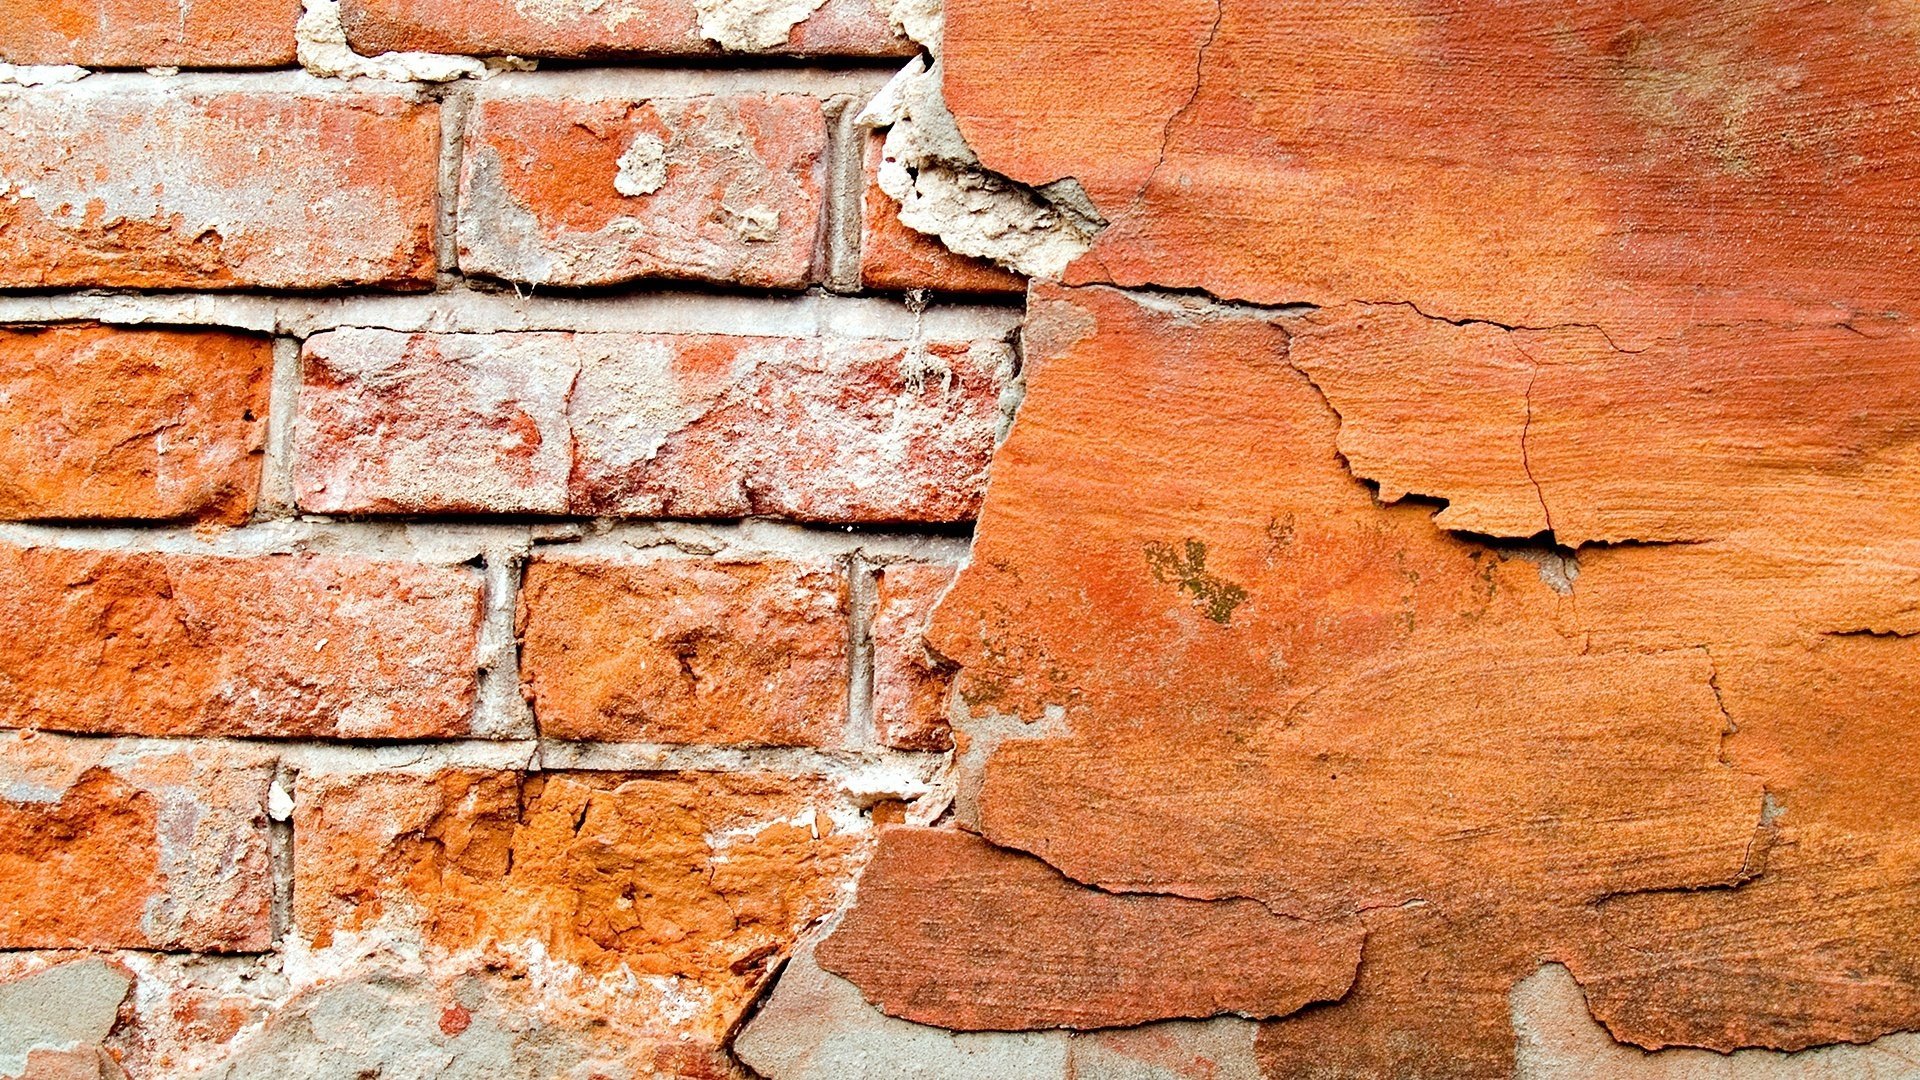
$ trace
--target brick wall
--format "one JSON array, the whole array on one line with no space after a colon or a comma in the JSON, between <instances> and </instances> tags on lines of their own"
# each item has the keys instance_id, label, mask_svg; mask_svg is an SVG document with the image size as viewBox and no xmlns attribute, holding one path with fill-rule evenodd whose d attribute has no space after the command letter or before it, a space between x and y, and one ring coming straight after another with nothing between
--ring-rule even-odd
<instances>
[{"instance_id":1,"label":"brick wall","mask_svg":"<svg viewBox=\"0 0 1920 1080\"><path fill-rule=\"evenodd\" d=\"M874 183L879 145L855 114L917 48L865 0L829 0L814 11L669 0L602 5L5 0L0 3L0 632L0 1009L0 1076L735 1077L723 1043L800 934L841 904L881 822L928 818L946 749L945 676L920 641L929 611L963 556L994 445L1017 394L1021 281L905 230Z\"/></svg>"},{"instance_id":2,"label":"brick wall","mask_svg":"<svg viewBox=\"0 0 1920 1080\"><path fill-rule=\"evenodd\" d=\"M0 1079L1281 1080L1920 1077L1920 742L1920 171L1920 23L1899 0L1580 4L1535 0L511 0L0 0Z\"/></svg>"}]
</instances>

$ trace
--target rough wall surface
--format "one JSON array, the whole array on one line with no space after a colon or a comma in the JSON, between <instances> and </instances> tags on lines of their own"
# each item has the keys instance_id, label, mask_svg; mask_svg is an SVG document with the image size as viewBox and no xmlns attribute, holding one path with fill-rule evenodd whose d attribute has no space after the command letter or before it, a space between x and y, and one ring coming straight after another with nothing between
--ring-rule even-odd
<instances>
[{"instance_id":1,"label":"rough wall surface","mask_svg":"<svg viewBox=\"0 0 1920 1080\"><path fill-rule=\"evenodd\" d=\"M1896 0L1601 3L1243 0L503 0L499 2L0 0L0 828L0 1080L307 1077L750 1080L1920 1077L1920 331L1920 15Z\"/></svg>"}]
</instances>

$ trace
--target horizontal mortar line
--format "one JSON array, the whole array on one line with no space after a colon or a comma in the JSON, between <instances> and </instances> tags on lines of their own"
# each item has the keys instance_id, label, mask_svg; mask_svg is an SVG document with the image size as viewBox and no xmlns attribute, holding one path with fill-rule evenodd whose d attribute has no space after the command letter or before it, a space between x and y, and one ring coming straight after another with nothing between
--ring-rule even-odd
<instances>
[{"instance_id":1,"label":"horizontal mortar line","mask_svg":"<svg viewBox=\"0 0 1920 1080\"><path fill-rule=\"evenodd\" d=\"M587 742L552 738L368 741L230 736L168 736L62 732L43 729L0 728L0 732L30 732L36 737L107 744L117 753L130 755L187 752L222 754L253 760L276 759L297 772L419 772L450 768L490 769L499 771L686 772L762 772L814 777L837 777L876 793L910 795L918 792L887 789L926 784L949 760L946 753L885 749L827 749L796 747Z\"/></svg>"},{"instance_id":2,"label":"horizontal mortar line","mask_svg":"<svg viewBox=\"0 0 1920 1080\"><path fill-rule=\"evenodd\" d=\"M183 69L173 74L157 74L145 69L94 67L81 77L34 86L6 85L0 92L12 96L108 96L151 90L178 93L235 92L426 98L448 86L473 85L495 93L547 93L588 97L608 95L663 98L733 93L793 93L820 97L878 91L909 58L903 57L841 63L833 59L789 65L726 66L699 62L704 58L663 56L649 60L636 57L632 63L596 61L529 71L503 71L480 78L458 77L447 80L328 76L295 67L260 70ZM480 61L486 57L446 53L407 53L422 60Z\"/></svg>"},{"instance_id":3,"label":"horizontal mortar line","mask_svg":"<svg viewBox=\"0 0 1920 1080\"><path fill-rule=\"evenodd\" d=\"M146 946L98 946L69 944L44 946L0 946L0 955L48 954L72 954L90 956L141 956L149 958L173 958L200 964L204 962L231 962L237 964L253 964L280 957L281 953L273 948L265 950L197 951L193 949Z\"/></svg>"},{"instance_id":4,"label":"horizontal mortar line","mask_svg":"<svg viewBox=\"0 0 1920 1080\"><path fill-rule=\"evenodd\" d=\"M1006 338L1017 330L1024 316L1024 303L935 303L917 318L901 297L839 295L823 292L782 295L744 295L643 287L610 295L559 296L457 287L429 293L314 295L234 292L126 292L87 289L46 293L0 294L0 324L88 321L131 326L208 326L300 337L345 327L385 329L401 332L484 333L548 331L913 339L917 330L926 339Z\"/></svg>"},{"instance_id":5,"label":"horizontal mortar line","mask_svg":"<svg viewBox=\"0 0 1920 1080\"><path fill-rule=\"evenodd\" d=\"M646 558L788 556L843 557L858 553L877 561L963 562L970 551L971 537L952 533L865 529L845 526L810 527L762 518L720 522L586 520L538 522L336 520L291 517L236 526L0 523L0 541L26 547L251 557L279 554L343 554L442 564L457 564L529 553Z\"/></svg>"},{"instance_id":6,"label":"horizontal mortar line","mask_svg":"<svg viewBox=\"0 0 1920 1080\"><path fill-rule=\"evenodd\" d=\"M814 63L793 65L737 67L666 64L617 64L602 62L504 72L472 81L484 96L553 95L584 99L600 97L657 97L741 93L797 93L811 96L870 95L879 91L911 58L900 57L859 64Z\"/></svg>"}]
</instances>

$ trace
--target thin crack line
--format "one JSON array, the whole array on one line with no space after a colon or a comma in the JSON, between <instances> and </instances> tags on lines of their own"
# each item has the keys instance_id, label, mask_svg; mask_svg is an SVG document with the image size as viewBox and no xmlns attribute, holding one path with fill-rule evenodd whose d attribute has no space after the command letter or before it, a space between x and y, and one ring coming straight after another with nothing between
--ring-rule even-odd
<instances>
[{"instance_id":1,"label":"thin crack line","mask_svg":"<svg viewBox=\"0 0 1920 1080\"><path fill-rule=\"evenodd\" d=\"M1513 346L1533 367L1524 395L1524 413L1522 430L1520 434L1520 451L1523 470L1535 492L1549 534L1557 537L1544 492L1531 467L1529 448L1530 429L1533 417L1532 397L1535 385L1543 365L1519 343L1508 337Z\"/></svg>"},{"instance_id":2,"label":"thin crack line","mask_svg":"<svg viewBox=\"0 0 1920 1080\"><path fill-rule=\"evenodd\" d=\"M1196 105L1204 84L1204 74L1207 54L1217 39L1224 22L1225 0L1214 0L1215 17L1207 35L1196 52L1193 87L1186 100L1163 124L1158 157L1129 204L1129 213L1143 202L1162 168L1166 162L1173 129Z\"/></svg>"}]
</instances>

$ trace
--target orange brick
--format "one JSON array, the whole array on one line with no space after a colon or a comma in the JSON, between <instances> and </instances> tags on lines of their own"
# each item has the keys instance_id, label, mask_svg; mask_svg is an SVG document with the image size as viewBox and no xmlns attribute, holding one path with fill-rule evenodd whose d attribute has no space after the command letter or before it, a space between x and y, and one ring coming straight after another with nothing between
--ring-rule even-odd
<instances>
[{"instance_id":1,"label":"orange brick","mask_svg":"<svg viewBox=\"0 0 1920 1080\"><path fill-rule=\"evenodd\" d=\"M266 758L206 748L144 752L118 749L111 742L16 732L0 735L0 948L117 948L249 951L267 947L271 892L265 804L272 766Z\"/></svg>"},{"instance_id":2,"label":"orange brick","mask_svg":"<svg viewBox=\"0 0 1920 1080\"><path fill-rule=\"evenodd\" d=\"M63 326L0 331L0 517L16 519L207 519L242 522L252 510L258 486L271 363L271 342L263 337L216 331L119 330L96 326Z\"/></svg>"},{"instance_id":3,"label":"orange brick","mask_svg":"<svg viewBox=\"0 0 1920 1080\"><path fill-rule=\"evenodd\" d=\"M811 281L821 217L827 130L820 100L805 95L775 94L644 99L569 81L507 75L483 86L469 120L459 202L459 261L466 272L540 284L590 286L657 277L711 281L757 287L799 288Z\"/></svg>"},{"instance_id":4,"label":"orange brick","mask_svg":"<svg viewBox=\"0 0 1920 1080\"><path fill-rule=\"evenodd\" d=\"M306 345L296 442L295 489L302 508L323 513L534 513L728 518L755 515L838 522L951 522L972 520L982 495L1013 356L1002 342L609 333L406 334L367 328L315 334Z\"/></svg>"},{"instance_id":5,"label":"orange brick","mask_svg":"<svg viewBox=\"0 0 1920 1080\"><path fill-rule=\"evenodd\" d=\"M873 712L878 741L895 749L944 750L953 745L946 711L947 694L951 684L951 672L925 645L924 634L936 603L956 576L956 567L936 564L898 564L876 570L877 599L870 630L874 645Z\"/></svg>"},{"instance_id":6,"label":"orange brick","mask_svg":"<svg viewBox=\"0 0 1920 1080\"><path fill-rule=\"evenodd\" d=\"M155 66L253 68L291 65L295 58L294 29L302 8L298 0L0 0L0 62L29 65L73 64L94 67L142 67Z\"/></svg>"},{"instance_id":7,"label":"orange brick","mask_svg":"<svg viewBox=\"0 0 1920 1080\"><path fill-rule=\"evenodd\" d=\"M537 774L451 770L422 775L301 775L296 795L294 931L315 949L325 950L347 935L417 946L434 965L449 969L476 950L488 956L512 955L536 942L557 980L570 971L583 976L569 987L572 1008L592 1010L643 1039L668 1035L716 1043L735 1023L802 928L827 914L867 851L866 828L841 795L821 780L753 774L570 772Z\"/></svg>"},{"instance_id":8,"label":"orange brick","mask_svg":"<svg viewBox=\"0 0 1920 1080\"><path fill-rule=\"evenodd\" d=\"M319 288L343 285L419 286L432 282L439 134L438 107L407 88L366 86L339 88L294 75L186 76L166 80L115 74L0 98L0 193L0 287L231 288Z\"/></svg>"},{"instance_id":9,"label":"orange brick","mask_svg":"<svg viewBox=\"0 0 1920 1080\"><path fill-rule=\"evenodd\" d=\"M456 736L468 732L474 696L481 600L478 576L473 570L348 557L275 555L252 558L0 546L0 725L84 732L165 735L326 736L393 739Z\"/></svg>"},{"instance_id":10,"label":"orange brick","mask_svg":"<svg viewBox=\"0 0 1920 1080\"><path fill-rule=\"evenodd\" d=\"M647 55L718 55L722 49L700 35L697 6L689 0L627 0L607 4L535 5L503 0L343 0L340 13L350 42L359 52L422 51L458 54L569 58ZM918 48L896 34L869 0L828 0L793 27L785 42L763 51L795 56L911 56Z\"/></svg>"},{"instance_id":11,"label":"orange brick","mask_svg":"<svg viewBox=\"0 0 1920 1080\"><path fill-rule=\"evenodd\" d=\"M899 204L878 187L875 176L882 158L883 137L878 133L869 135L866 146L860 260L862 286L870 290L892 291L923 289L961 293L1019 293L1025 290L1025 278L984 259L954 254L936 238L915 231L899 221Z\"/></svg>"},{"instance_id":12,"label":"orange brick","mask_svg":"<svg viewBox=\"0 0 1920 1080\"><path fill-rule=\"evenodd\" d=\"M847 589L843 569L833 561L717 561L676 559L630 562L577 558L542 558L529 566L519 605L524 679L542 734L564 739L677 743L832 746L841 741L848 695Z\"/></svg>"}]
</instances>

